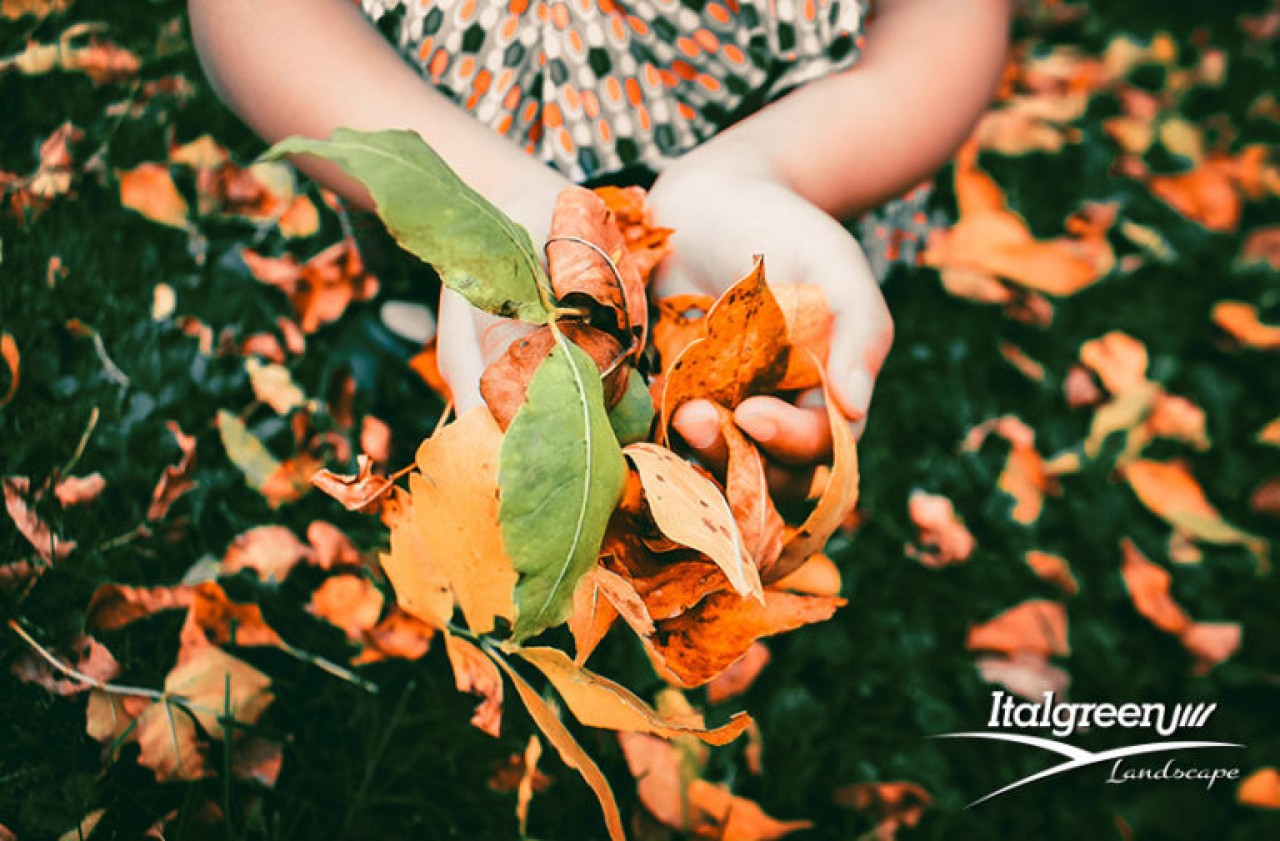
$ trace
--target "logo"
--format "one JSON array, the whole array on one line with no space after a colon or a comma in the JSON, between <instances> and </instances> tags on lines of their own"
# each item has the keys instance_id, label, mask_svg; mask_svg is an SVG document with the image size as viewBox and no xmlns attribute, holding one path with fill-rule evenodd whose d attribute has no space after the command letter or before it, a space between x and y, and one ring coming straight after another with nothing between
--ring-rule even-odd
<instances>
[{"instance_id":1,"label":"logo","mask_svg":"<svg viewBox=\"0 0 1280 841\"><path fill-rule=\"evenodd\" d=\"M1106 784L1124 784L1138 780L1194 781L1210 789L1220 780L1233 781L1239 777L1239 768L1180 766L1176 757L1157 766L1128 762L1131 758L1152 754L1211 748L1244 748L1242 744L1214 741L1167 739L1184 730L1197 730L1206 726L1217 708L1217 703L1178 703L1171 706L1160 702L1115 704L1103 703L1056 702L1053 692L1045 692L1041 702L1020 701L1001 690L993 690L988 730L939 734L933 738L972 739L1011 742L1048 751L1064 757L1065 761L1015 781L970 803L969 808L1028 784L1074 770L1102 763L1112 763ZM1083 729L1112 729L1151 731L1167 740L1144 742L1097 752L1092 752L1061 741L1011 730L1049 729L1053 736L1068 737Z\"/></svg>"}]
</instances>

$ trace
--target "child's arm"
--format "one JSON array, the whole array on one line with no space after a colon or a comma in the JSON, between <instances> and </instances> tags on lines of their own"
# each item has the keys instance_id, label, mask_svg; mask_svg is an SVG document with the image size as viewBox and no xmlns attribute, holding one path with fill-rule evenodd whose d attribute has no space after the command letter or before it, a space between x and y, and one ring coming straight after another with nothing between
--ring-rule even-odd
<instances>
[{"instance_id":1,"label":"child's arm","mask_svg":"<svg viewBox=\"0 0 1280 841\"><path fill-rule=\"evenodd\" d=\"M892 318L856 240L834 219L863 211L919 183L951 157L983 111L999 79L1007 46L1009 0L881 0L876 18L869 24L863 55L849 71L807 84L676 161L660 176L650 196L659 222L675 229L675 255L665 263L657 283L658 295L693 289L711 293L745 273L753 253L765 253L768 276L775 282L805 282L823 286L835 315L827 375L842 410L860 426L866 416L875 379L893 341ZM778 461L802 466L822 457L831 444L824 417L818 411L795 407L771 397L752 397L735 410L738 424ZM680 434L708 460L715 461L723 449L713 408L695 401L682 408L673 421Z\"/></svg>"},{"instance_id":2,"label":"child's arm","mask_svg":"<svg viewBox=\"0 0 1280 841\"><path fill-rule=\"evenodd\" d=\"M470 116L418 76L348 0L189 0L190 18L198 53L217 92L250 126L269 142L294 134L324 139L338 126L365 129L405 128L415 130L472 186L529 229L535 243L545 240L556 195L570 182ZM480 403L478 380L485 363L477 333L489 344L512 329L476 313L459 297L451 293L442 297L440 319L441 367L461 410ZM364 208L372 208L367 192L332 165L304 157L296 163L322 183Z\"/></svg>"}]
</instances>

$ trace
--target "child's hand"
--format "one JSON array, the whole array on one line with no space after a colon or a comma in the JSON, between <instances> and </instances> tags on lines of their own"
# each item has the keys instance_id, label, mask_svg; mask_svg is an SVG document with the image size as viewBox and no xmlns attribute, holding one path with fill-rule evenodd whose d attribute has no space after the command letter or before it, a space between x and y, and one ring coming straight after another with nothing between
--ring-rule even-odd
<instances>
[{"instance_id":1,"label":"child's hand","mask_svg":"<svg viewBox=\"0 0 1280 841\"><path fill-rule=\"evenodd\" d=\"M858 242L835 219L768 175L706 160L676 163L659 177L649 197L658 224L675 229L673 255L660 267L653 291L658 297L685 292L717 294L749 271L754 254L764 254L766 275L773 283L811 283L824 288L835 317L827 376L840 408L861 434L875 379L892 343L893 327L889 312ZM805 395L796 406L774 397L760 396L747 399L734 411L737 424L779 464L802 468L829 455L831 441L827 417L815 395ZM691 401L676 412L673 423L680 435L707 461L718 462L725 450L716 412L707 401Z\"/></svg>"}]
</instances>

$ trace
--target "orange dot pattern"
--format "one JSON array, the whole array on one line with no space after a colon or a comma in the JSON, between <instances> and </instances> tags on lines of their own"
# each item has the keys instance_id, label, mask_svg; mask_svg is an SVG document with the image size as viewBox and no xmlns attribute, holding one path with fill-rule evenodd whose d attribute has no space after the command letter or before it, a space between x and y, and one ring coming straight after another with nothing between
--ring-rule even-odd
<instances>
[{"instance_id":1,"label":"orange dot pattern","mask_svg":"<svg viewBox=\"0 0 1280 841\"><path fill-rule=\"evenodd\" d=\"M797 86L853 65L859 56L862 30L871 0L359 0L367 16L376 21L389 12L396 15L400 50L432 84L489 126L578 182L640 166L655 172L745 114L750 107L770 101Z\"/></svg>"}]
</instances>

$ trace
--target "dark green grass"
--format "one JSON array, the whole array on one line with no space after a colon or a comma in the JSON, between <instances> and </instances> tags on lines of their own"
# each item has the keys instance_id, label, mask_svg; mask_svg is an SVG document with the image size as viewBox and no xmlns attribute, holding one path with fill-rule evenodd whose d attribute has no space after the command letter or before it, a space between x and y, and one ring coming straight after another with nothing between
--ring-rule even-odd
<instances>
[{"instance_id":1,"label":"dark green grass","mask_svg":"<svg viewBox=\"0 0 1280 841\"><path fill-rule=\"evenodd\" d=\"M1103 767L1075 772L965 811L965 803L1047 764L1044 757L1018 746L931 740L932 734L982 727L991 699L963 645L968 627L1030 597L1059 597L1021 563L1028 548L1069 557L1082 587L1069 606L1073 698L1102 701L1216 701L1219 707L1205 736L1249 746L1203 762L1251 768L1280 762L1280 600L1275 574L1259 577L1247 552L1207 546L1200 566L1175 568L1175 596L1197 620L1243 622L1244 647L1211 675L1194 678L1182 647L1135 614L1119 575L1119 539L1128 535L1153 558L1164 559L1168 531L1111 476L1107 458L1066 479L1034 528L1009 521L1010 500L995 489L1007 445L995 437L973 454L958 450L972 425L1011 412L1030 423L1045 454L1076 446L1088 430L1089 412L1068 409L1059 385L1083 341L1117 328L1144 340L1152 354L1152 377L1206 409L1213 447L1204 454L1162 443L1156 454L1184 456L1229 520L1275 540L1280 527L1247 506L1256 484L1280 473L1280 452L1254 444L1255 430L1280 412L1280 367L1275 356L1228 349L1208 322L1213 301L1251 300L1280 321L1280 292L1274 272L1231 270L1238 239L1203 232L1131 184L1108 176L1113 151L1097 124L1111 105L1099 98L1086 121L1084 142L1056 156L982 160L1038 234L1050 236L1081 199L1117 200L1125 217L1160 229L1179 256L1104 283L1060 304L1051 330L1037 330L945 295L927 271L899 271L886 288L900 336L877 392L874 418L861 446L865 525L833 545L850 603L833 621L775 640L772 664L748 694L712 716L745 706L761 723L765 748L763 777L747 774L739 745L715 752L708 773L782 818L810 818L817 826L795 838L852 839L872 828L867 816L832 805L832 790L851 783L907 779L921 784L937 798L914 838L1118 838L1117 815L1141 838L1277 838L1280 828L1270 814L1236 807L1231 785L1206 792L1185 784L1106 785ZM106 20L110 37L144 57L143 80L182 71L197 87L186 105L162 98L140 119L110 120L103 109L129 94L129 84L96 87L79 75L0 76L0 168L26 173L41 139L67 119L86 130L76 161L101 148L107 167L28 226L0 212L0 328L13 333L22 352L22 387L15 402L0 410L0 475L29 475L37 484L70 459L95 409L101 414L75 471L104 473L110 491L87 507L39 512L81 547L23 598L0 590L0 619L17 618L39 639L54 645L80 631L88 596L104 580L165 585L254 525L281 522L301 533L315 517L336 522L364 547L378 546L381 528L317 496L272 512L226 459L211 421L220 407L240 412L253 398L239 358L202 357L193 339L149 317L153 286L162 280L177 289L180 310L238 338L269 327L288 302L238 269L233 256L254 234L232 223L202 225L198 242L121 210L110 170L164 157L168 144L210 132L245 162L262 148L208 93L184 36L175 51L157 56L157 33L184 11L180 3L79 1L67 19L0 27L0 54L80 20ZM380 689L373 695L277 652L236 652L272 676L276 700L256 729L285 745L284 771L274 791L221 781L158 785L130 752L108 768L84 730L84 697L55 698L8 675L24 644L0 631L0 822L25 839L56 838L95 808L108 810L95 838L134 838L174 811L167 838L501 839L514 837L513 798L485 786L495 764L523 748L532 727L513 698L496 742L467 725L474 699L456 692L439 646L419 663L384 663L363 671ZM1243 142L1277 142L1276 126L1243 115L1276 78L1275 56L1244 45L1234 20L1260 4L1146 2L1097 4L1089 18L1044 36L1099 50L1119 27L1141 34L1169 27L1183 44L1200 27L1231 55L1230 85L1191 96L1188 109L1232 116ZM417 387L371 361L352 317L313 336L293 374L309 395L324 396L336 368L354 367L362 378L356 413L374 410L400 430L423 429L434 405ZM905 501L917 487L950 496L979 542L970 564L927 570L902 553L914 536ZM243 577L227 584L238 598L257 602L290 643L338 661L350 653L342 634L306 614L306 575L274 588ZM533 801L531 836L565 841L603 837L597 805L576 774L548 755L552 787ZM141 523L157 476L179 456L164 425L170 419L198 437L199 487L180 502L155 538L101 547ZM178 618L162 615L103 637L132 684L160 686L176 655ZM595 655L597 668L648 695L658 687L637 644L618 637ZM577 731L602 766L628 816L636 809L634 787L615 742L604 733ZM1002 338L1019 345L1048 368L1044 385L1023 380L996 352ZM92 345L65 328L73 317L97 329L129 385L108 378ZM283 456L291 447L287 426L254 415L254 431ZM25 541L0 517L0 561L28 557ZM1280 222L1280 201L1249 205L1244 229ZM302 257L337 238L329 218L320 236L293 246ZM1113 748L1121 737L1101 730L1077 740L1089 749ZM47 260L57 254L68 271L52 290L45 283ZM202 805L212 800L229 818L221 824L201 823Z\"/></svg>"}]
</instances>

